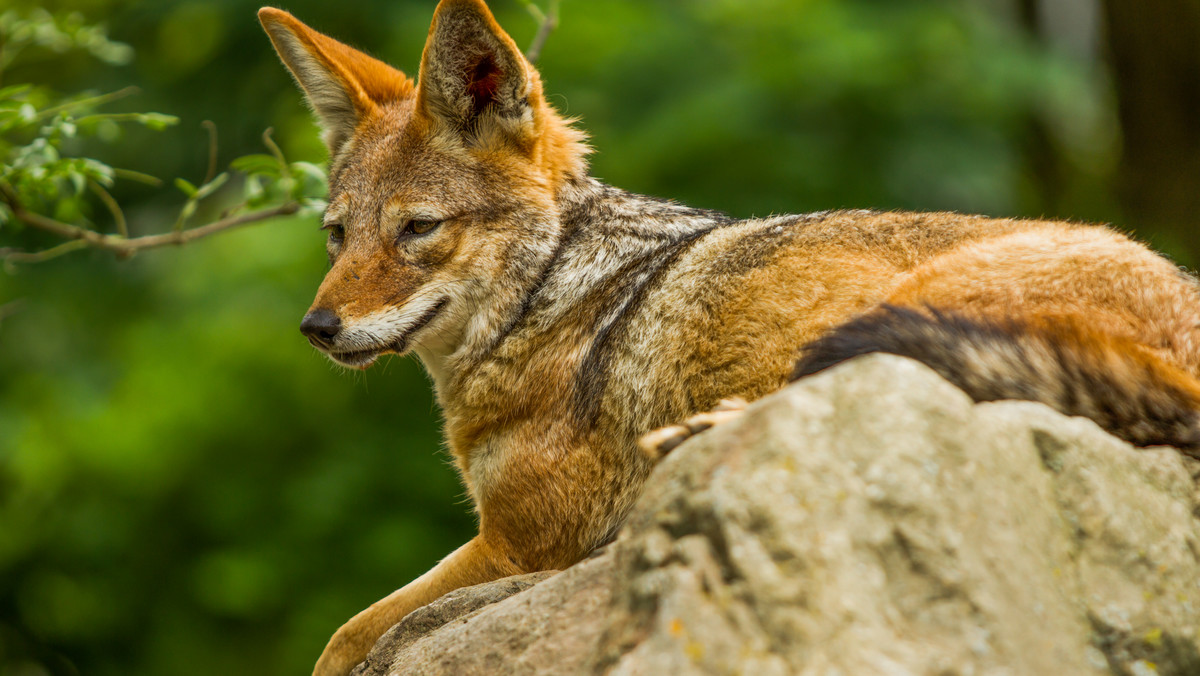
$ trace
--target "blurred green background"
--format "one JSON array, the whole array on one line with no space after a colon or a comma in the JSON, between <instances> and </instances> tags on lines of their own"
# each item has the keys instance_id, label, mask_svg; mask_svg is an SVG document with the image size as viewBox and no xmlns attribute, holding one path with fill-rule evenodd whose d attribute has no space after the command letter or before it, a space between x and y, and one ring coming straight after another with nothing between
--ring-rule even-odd
<instances>
[{"instance_id":1,"label":"blurred green background","mask_svg":"<svg viewBox=\"0 0 1200 676\"><path fill-rule=\"evenodd\" d=\"M421 573L473 533L469 507L439 444L438 413L419 363L394 358L364 375L337 370L309 347L296 330L327 265L315 217L282 220L124 261L87 251L1 276L0 280L0 528L0 674L306 674L329 634L350 615ZM540 62L553 102L592 133L594 174L621 187L746 216L847 207L960 211L1111 222L1149 241L1187 267L1200 261L1194 214L1200 211L1200 4L1191 0L563 0L562 27L551 37ZM205 119L217 122L223 161L261 150L259 134L270 125L291 159L325 160L314 125L253 16L258 4L237 0L4 0L7 7L79 11L137 50L133 65L112 69L81 56L33 53L5 74L5 83L36 82L66 92L140 86L142 93L115 106L177 114L184 122L164 134L132 129L116 144L85 149L112 164L197 182L206 170ZM291 1L284 6L309 24L414 72L434 0ZM132 185L115 190L139 232L168 228L179 194ZM527 44L537 27L515 0L492 0L493 9L520 44Z\"/></svg>"}]
</instances>

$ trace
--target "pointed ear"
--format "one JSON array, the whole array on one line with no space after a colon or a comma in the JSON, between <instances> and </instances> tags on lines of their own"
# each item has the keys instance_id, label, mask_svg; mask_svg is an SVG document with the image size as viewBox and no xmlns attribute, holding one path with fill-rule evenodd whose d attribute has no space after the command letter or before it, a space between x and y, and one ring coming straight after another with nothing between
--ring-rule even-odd
<instances>
[{"instance_id":1,"label":"pointed ear","mask_svg":"<svg viewBox=\"0 0 1200 676\"><path fill-rule=\"evenodd\" d=\"M257 15L280 57L305 93L324 130L324 139L332 155L336 155L353 133L359 121L379 105L413 95L414 83L401 72L363 53L311 29L287 12L264 6Z\"/></svg>"},{"instance_id":2,"label":"pointed ear","mask_svg":"<svg viewBox=\"0 0 1200 676\"><path fill-rule=\"evenodd\" d=\"M437 8L424 51L419 78L417 109L427 116L476 141L484 142L497 132L510 134L509 140L527 141L534 132L534 97L541 97L540 78L510 36L503 32L483 0L442 0Z\"/></svg>"}]
</instances>

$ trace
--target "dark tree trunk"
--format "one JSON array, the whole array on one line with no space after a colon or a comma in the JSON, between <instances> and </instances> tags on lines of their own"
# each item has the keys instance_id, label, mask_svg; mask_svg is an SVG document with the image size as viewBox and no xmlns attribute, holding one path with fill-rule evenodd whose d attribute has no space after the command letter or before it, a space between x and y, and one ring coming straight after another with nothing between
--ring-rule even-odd
<instances>
[{"instance_id":1,"label":"dark tree trunk","mask_svg":"<svg viewBox=\"0 0 1200 676\"><path fill-rule=\"evenodd\" d=\"M1025 123L1026 133L1024 144L1024 153L1029 175L1032 180L1029 191L1035 198L1037 203L1028 210L1030 215L1058 217L1072 216L1060 212L1064 186L1064 166L1054 142L1052 134L1044 118L1035 112L1030 113ZM1017 0L1017 13L1022 26L1036 42L1045 42L1045 36L1039 9L1040 0Z\"/></svg>"},{"instance_id":2,"label":"dark tree trunk","mask_svg":"<svg viewBox=\"0 0 1200 676\"><path fill-rule=\"evenodd\" d=\"M1200 264L1200 0L1103 0L1110 58L1116 88L1123 139L1123 153L1118 178L1118 190L1130 227L1165 233L1165 240L1182 248L1193 265Z\"/></svg>"}]
</instances>

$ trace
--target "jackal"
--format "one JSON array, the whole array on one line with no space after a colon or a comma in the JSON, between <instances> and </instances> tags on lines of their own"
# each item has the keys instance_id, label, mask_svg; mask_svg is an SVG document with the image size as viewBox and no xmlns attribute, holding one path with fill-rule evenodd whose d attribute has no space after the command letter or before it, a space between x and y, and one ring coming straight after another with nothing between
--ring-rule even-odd
<instances>
[{"instance_id":1,"label":"jackal","mask_svg":"<svg viewBox=\"0 0 1200 676\"><path fill-rule=\"evenodd\" d=\"M1068 414L1085 415L1136 445L1171 444L1195 452L1200 442L1200 285L1166 260L1111 229L1054 222L996 219L941 213L830 212L744 221L612 188L588 176L584 136L546 102L540 77L481 0L442 0L436 10L421 61L418 80L311 29L280 9L263 8L259 19L320 120L331 156L329 207L324 217L331 267L301 328L312 344L343 366L366 369L381 355L415 352L433 377L450 449L478 514L479 534L428 572L353 618L334 634L315 668L320 676L347 674L391 624L450 590L514 574L568 567L615 536L654 463L637 442L647 432L706 412L727 397L754 400L797 378L863 353L885 351L921 359L979 400L1018 398L1044 402Z\"/></svg>"}]
</instances>

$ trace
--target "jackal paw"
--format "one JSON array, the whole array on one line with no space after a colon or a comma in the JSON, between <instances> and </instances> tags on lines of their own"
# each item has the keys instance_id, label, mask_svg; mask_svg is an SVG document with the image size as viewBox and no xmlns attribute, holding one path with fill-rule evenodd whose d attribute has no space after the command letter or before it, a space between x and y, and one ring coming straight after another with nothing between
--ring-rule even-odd
<instances>
[{"instance_id":1,"label":"jackal paw","mask_svg":"<svg viewBox=\"0 0 1200 676\"><path fill-rule=\"evenodd\" d=\"M714 410L693 416L682 423L653 430L639 439L639 446L650 459L656 461L661 460L668 453L691 437L714 426L740 417L749 403L741 398L723 399Z\"/></svg>"}]
</instances>

